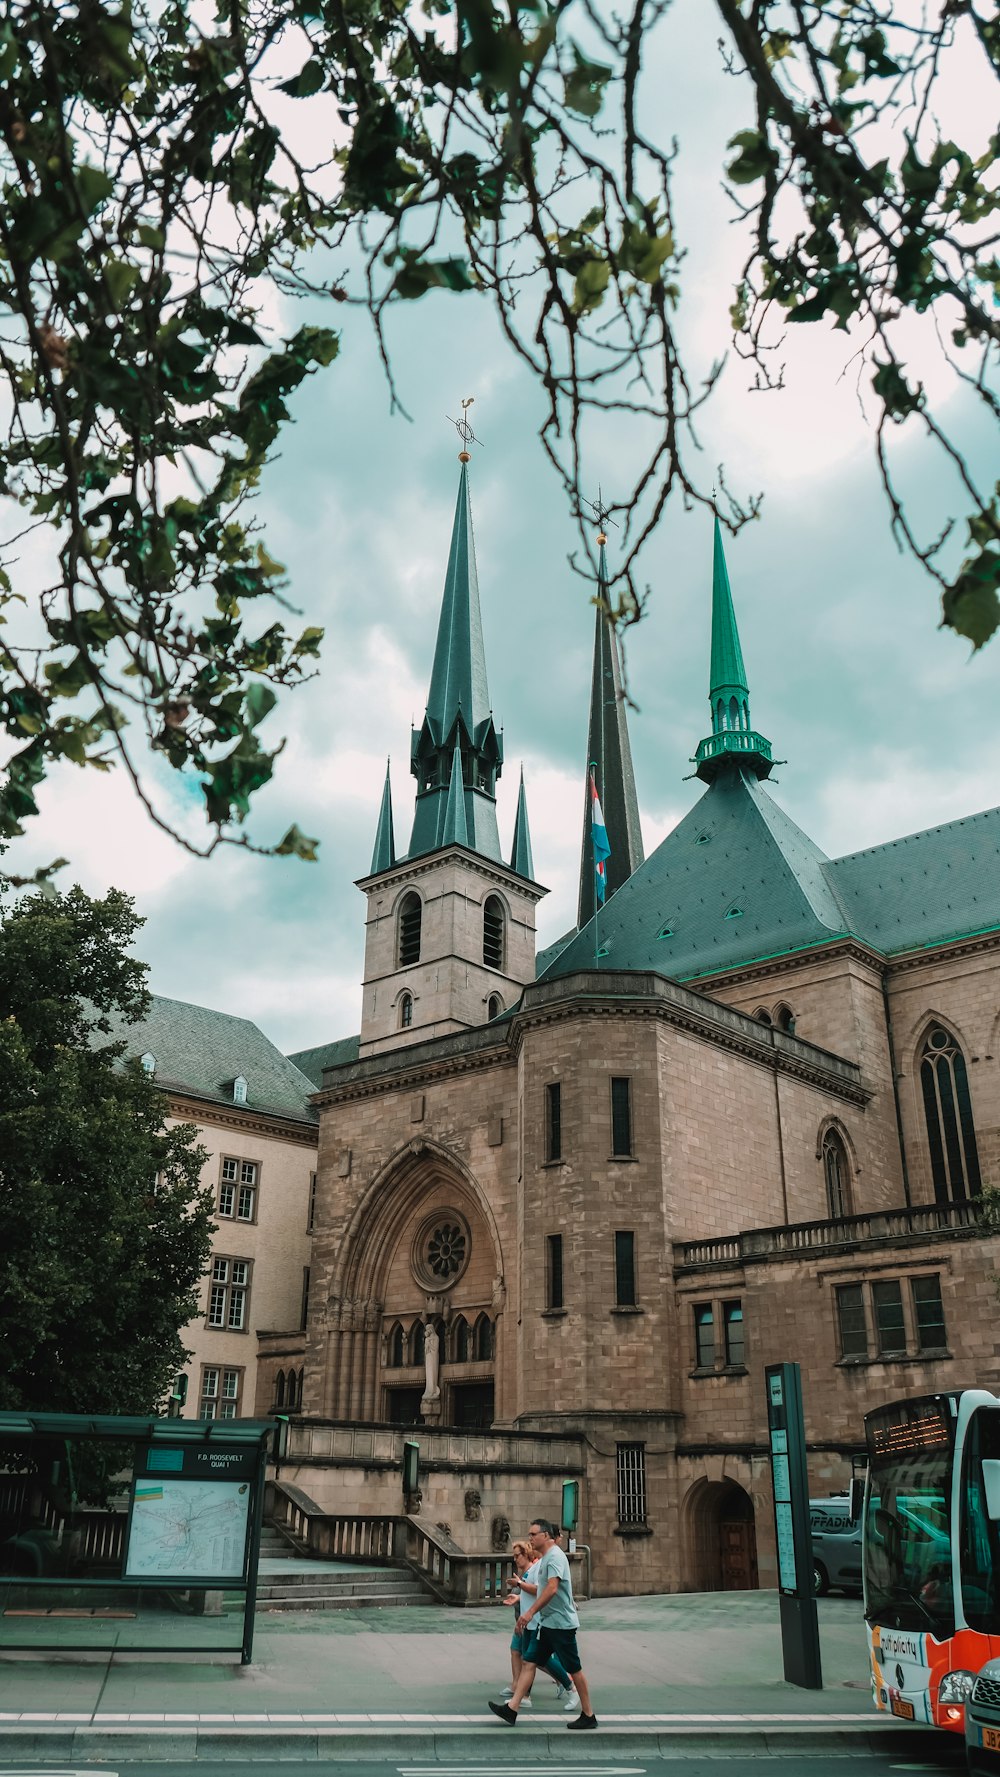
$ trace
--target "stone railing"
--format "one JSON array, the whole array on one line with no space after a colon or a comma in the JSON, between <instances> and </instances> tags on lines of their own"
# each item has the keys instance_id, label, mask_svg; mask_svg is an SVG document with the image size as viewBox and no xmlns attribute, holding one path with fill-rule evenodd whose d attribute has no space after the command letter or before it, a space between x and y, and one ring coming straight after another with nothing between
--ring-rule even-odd
<instances>
[{"instance_id":1,"label":"stone railing","mask_svg":"<svg viewBox=\"0 0 1000 1777\"><path fill-rule=\"evenodd\" d=\"M289 1423L281 1463L318 1463L328 1466L401 1467L403 1442L415 1435L419 1437L421 1470L429 1471L447 1469L469 1473L494 1472L563 1475L582 1471L585 1462L581 1439L575 1434L523 1431L519 1432L477 1431L421 1425L416 1435L412 1429L368 1423L293 1418Z\"/></svg>"},{"instance_id":2,"label":"stone railing","mask_svg":"<svg viewBox=\"0 0 1000 1777\"><path fill-rule=\"evenodd\" d=\"M411 1516L406 1519L406 1561L408 1566L442 1602L455 1606L476 1606L488 1603L499 1603L507 1592L512 1571L512 1557L499 1554L467 1554L445 1533Z\"/></svg>"},{"instance_id":3,"label":"stone railing","mask_svg":"<svg viewBox=\"0 0 1000 1777\"><path fill-rule=\"evenodd\" d=\"M826 1220L751 1230L720 1238L676 1243L674 1249L675 1271L686 1271L771 1260L807 1252L820 1252L900 1241L927 1240L945 1234L960 1234L977 1228L980 1221L975 1203L909 1206L835 1220Z\"/></svg>"},{"instance_id":4,"label":"stone railing","mask_svg":"<svg viewBox=\"0 0 1000 1777\"><path fill-rule=\"evenodd\" d=\"M332 1514L325 1511L302 1490L293 1485L271 1480L268 1485L265 1513L305 1553L315 1558L363 1562L369 1565L394 1565L406 1560L405 1520L400 1516L395 1517L372 1514Z\"/></svg>"}]
</instances>

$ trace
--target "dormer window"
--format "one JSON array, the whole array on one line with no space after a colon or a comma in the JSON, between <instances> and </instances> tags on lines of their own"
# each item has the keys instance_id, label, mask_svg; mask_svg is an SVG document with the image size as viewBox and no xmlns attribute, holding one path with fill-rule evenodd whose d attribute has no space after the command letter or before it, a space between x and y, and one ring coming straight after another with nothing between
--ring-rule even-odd
<instances>
[{"instance_id":1,"label":"dormer window","mask_svg":"<svg viewBox=\"0 0 1000 1777\"><path fill-rule=\"evenodd\" d=\"M156 1065L156 1058L152 1053L148 1052L142 1055L140 1061L140 1065L143 1072L147 1075L151 1077L155 1075Z\"/></svg>"},{"instance_id":2,"label":"dormer window","mask_svg":"<svg viewBox=\"0 0 1000 1777\"><path fill-rule=\"evenodd\" d=\"M233 1102L238 1105L245 1105L247 1102L248 1086L248 1082L246 1078L242 1076L237 1076L233 1084Z\"/></svg>"}]
</instances>

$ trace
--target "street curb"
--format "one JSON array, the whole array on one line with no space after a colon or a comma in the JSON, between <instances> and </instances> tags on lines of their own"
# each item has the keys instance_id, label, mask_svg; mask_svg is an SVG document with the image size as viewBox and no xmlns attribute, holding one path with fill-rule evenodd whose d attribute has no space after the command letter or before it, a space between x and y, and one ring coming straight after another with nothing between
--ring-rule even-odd
<instances>
[{"instance_id":1,"label":"street curb","mask_svg":"<svg viewBox=\"0 0 1000 1777\"><path fill-rule=\"evenodd\" d=\"M429 1727L366 1732L351 1728L268 1728L196 1726L186 1730L96 1724L60 1727L6 1727L0 1734L0 1759L30 1760L42 1764L122 1759L156 1762L244 1763L285 1760L309 1763L330 1760L380 1763L411 1759L416 1751L425 1762L446 1764L483 1756L485 1746L497 1744L501 1731L487 1723L480 1729ZM533 1725L517 1741L529 1763L543 1755L558 1760L572 1755L574 1763L604 1763L609 1756L668 1755L696 1758L738 1752L750 1757L822 1754L848 1757L861 1751L939 1758L952 1737L935 1728L884 1726L860 1719L857 1728L842 1723L827 1731L813 1724L799 1728L792 1717L785 1722L761 1726L701 1726L681 1721L667 1729L609 1727L567 1744L564 1732Z\"/></svg>"}]
</instances>

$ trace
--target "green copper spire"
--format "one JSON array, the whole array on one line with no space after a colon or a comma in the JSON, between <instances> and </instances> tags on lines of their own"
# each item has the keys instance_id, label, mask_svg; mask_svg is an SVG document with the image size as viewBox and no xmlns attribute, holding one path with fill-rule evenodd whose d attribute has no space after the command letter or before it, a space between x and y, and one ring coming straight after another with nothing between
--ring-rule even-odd
<instances>
[{"instance_id":1,"label":"green copper spire","mask_svg":"<svg viewBox=\"0 0 1000 1777\"><path fill-rule=\"evenodd\" d=\"M598 591L602 604L597 607L587 750L584 775L585 790L578 912L578 927L587 923L596 912L596 883L592 845L589 776L592 763L596 768L596 778L611 849L606 865L607 895L613 894L645 859L621 675L621 665L617 633L607 614L609 600L605 534L602 529L598 536L599 550Z\"/></svg>"},{"instance_id":2,"label":"green copper spire","mask_svg":"<svg viewBox=\"0 0 1000 1777\"><path fill-rule=\"evenodd\" d=\"M443 826L440 841L441 845L459 844L469 847L469 836L466 815L465 794L461 748L456 741L453 755L451 776L445 806Z\"/></svg>"},{"instance_id":3,"label":"green copper spire","mask_svg":"<svg viewBox=\"0 0 1000 1777\"><path fill-rule=\"evenodd\" d=\"M370 874L375 874L393 867L396 863L389 768L388 760Z\"/></svg>"},{"instance_id":4,"label":"green copper spire","mask_svg":"<svg viewBox=\"0 0 1000 1777\"><path fill-rule=\"evenodd\" d=\"M411 768L419 786L408 856L424 855L455 839L456 826L447 811L451 804L455 748L460 748L462 767L458 782L464 785L464 844L496 862L502 862L496 816L495 789L502 768L503 745L494 725L489 700L469 490L467 453L463 452L461 475L426 712L421 729L412 731Z\"/></svg>"},{"instance_id":5,"label":"green copper spire","mask_svg":"<svg viewBox=\"0 0 1000 1777\"><path fill-rule=\"evenodd\" d=\"M771 743L751 727L748 683L734 610L719 521L716 515L714 537L710 706L713 733L699 744L695 757L696 774L707 783L730 766L748 770L760 779L767 778L773 766Z\"/></svg>"},{"instance_id":6,"label":"green copper spire","mask_svg":"<svg viewBox=\"0 0 1000 1777\"><path fill-rule=\"evenodd\" d=\"M523 769L522 766L510 864L513 870L530 881L534 881L534 868L529 829Z\"/></svg>"}]
</instances>

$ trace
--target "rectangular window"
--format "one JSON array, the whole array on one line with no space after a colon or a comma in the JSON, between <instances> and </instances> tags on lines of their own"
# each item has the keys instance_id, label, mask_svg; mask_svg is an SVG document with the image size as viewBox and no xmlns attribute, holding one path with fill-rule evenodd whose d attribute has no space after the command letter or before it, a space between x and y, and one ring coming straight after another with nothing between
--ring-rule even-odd
<instances>
[{"instance_id":1,"label":"rectangular window","mask_svg":"<svg viewBox=\"0 0 1000 1777\"><path fill-rule=\"evenodd\" d=\"M901 1287L897 1279L872 1283L872 1294L879 1355L893 1355L906 1353L906 1340Z\"/></svg>"},{"instance_id":2,"label":"rectangular window","mask_svg":"<svg viewBox=\"0 0 1000 1777\"><path fill-rule=\"evenodd\" d=\"M913 1278L911 1285L918 1351L922 1352L946 1349L947 1342L939 1275Z\"/></svg>"},{"instance_id":3,"label":"rectangular window","mask_svg":"<svg viewBox=\"0 0 1000 1777\"><path fill-rule=\"evenodd\" d=\"M308 1319L310 1284L310 1267L303 1267L303 1281L300 1326L303 1330L307 1327Z\"/></svg>"},{"instance_id":4,"label":"rectangular window","mask_svg":"<svg viewBox=\"0 0 1000 1777\"><path fill-rule=\"evenodd\" d=\"M309 1198L307 1222L307 1233L313 1233L315 1225L317 1184L317 1174L314 1170L310 1173L309 1188Z\"/></svg>"},{"instance_id":5,"label":"rectangular window","mask_svg":"<svg viewBox=\"0 0 1000 1777\"><path fill-rule=\"evenodd\" d=\"M696 1348L696 1367L700 1369L714 1368L715 1353L714 1311L711 1304L702 1304L694 1306L694 1313Z\"/></svg>"},{"instance_id":6,"label":"rectangular window","mask_svg":"<svg viewBox=\"0 0 1000 1777\"><path fill-rule=\"evenodd\" d=\"M726 1366L743 1367L745 1363L745 1346L744 1323L742 1305L741 1301L730 1301L722 1303Z\"/></svg>"},{"instance_id":7,"label":"rectangular window","mask_svg":"<svg viewBox=\"0 0 1000 1777\"><path fill-rule=\"evenodd\" d=\"M235 1419L239 1417L241 1402L243 1370L234 1368L203 1367L202 1374L200 1409L200 1416L205 1419Z\"/></svg>"},{"instance_id":8,"label":"rectangular window","mask_svg":"<svg viewBox=\"0 0 1000 1777\"><path fill-rule=\"evenodd\" d=\"M635 1239L633 1231L615 1231L615 1275L616 1305L620 1307L632 1307L636 1305L635 1253L634 1249Z\"/></svg>"},{"instance_id":9,"label":"rectangular window","mask_svg":"<svg viewBox=\"0 0 1000 1777\"><path fill-rule=\"evenodd\" d=\"M837 1287L835 1294L839 1336L840 1356L846 1359L868 1357L868 1334L862 1286L857 1283Z\"/></svg>"},{"instance_id":10,"label":"rectangular window","mask_svg":"<svg viewBox=\"0 0 1000 1777\"><path fill-rule=\"evenodd\" d=\"M630 1093L630 1079L626 1077L611 1079L612 1135L612 1156L617 1157L630 1157L632 1153L632 1127Z\"/></svg>"},{"instance_id":11,"label":"rectangular window","mask_svg":"<svg viewBox=\"0 0 1000 1777\"><path fill-rule=\"evenodd\" d=\"M557 1082L546 1086L546 1117L545 1148L547 1161L557 1161L562 1158L561 1145L561 1085Z\"/></svg>"},{"instance_id":12,"label":"rectangular window","mask_svg":"<svg viewBox=\"0 0 1000 1777\"><path fill-rule=\"evenodd\" d=\"M250 1287L250 1261L218 1257L213 1260L210 1284L208 1313L207 1320L210 1328L246 1331L248 1323L248 1310Z\"/></svg>"},{"instance_id":13,"label":"rectangular window","mask_svg":"<svg viewBox=\"0 0 1000 1777\"><path fill-rule=\"evenodd\" d=\"M252 1222L255 1218L259 1163L224 1156L222 1163L218 1203L218 1214L223 1217Z\"/></svg>"},{"instance_id":14,"label":"rectangular window","mask_svg":"<svg viewBox=\"0 0 1000 1777\"><path fill-rule=\"evenodd\" d=\"M563 1286L563 1240L560 1234L548 1236L546 1242L546 1307L550 1310L562 1309L564 1305Z\"/></svg>"},{"instance_id":15,"label":"rectangular window","mask_svg":"<svg viewBox=\"0 0 1000 1777\"><path fill-rule=\"evenodd\" d=\"M643 1443L617 1444L616 1454L618 1524L623 1525L644 1525L646 1521L646 1494L645 1447Z\"/></svg>"}]
</instances>

